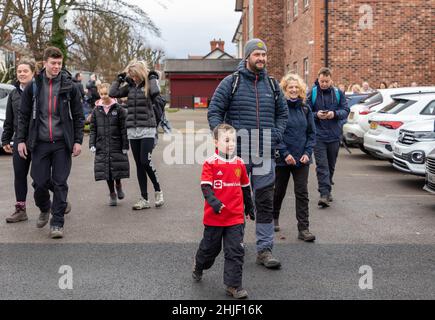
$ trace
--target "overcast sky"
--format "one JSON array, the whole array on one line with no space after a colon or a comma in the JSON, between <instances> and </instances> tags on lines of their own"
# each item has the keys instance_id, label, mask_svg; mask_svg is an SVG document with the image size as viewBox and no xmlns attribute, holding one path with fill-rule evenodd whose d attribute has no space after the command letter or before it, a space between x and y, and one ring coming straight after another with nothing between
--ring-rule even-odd
<instances>
[{"instance_id":1,"label":"overcast sky","mask_svg":"<svg viewBox=\"0 0 435 320\"><path fill-rule=\"evenodd\" d=\"M188 54L195 55L206 55L210 50L210 40L220 38L225 41L225 51L231 54L235 54L236 50L234 45L231 41L237 27L241 14L240 12L234 12L235 0L147 0L143 1L133 0L128 0L129 2L137 5L147 12L156 25L159 27L162 33L162 39L149 39L153 46L160 46L165 50L167 58L187 58ZM163 8L159 3L163 4L167 9Z\"/></svg>"}]
</instances>

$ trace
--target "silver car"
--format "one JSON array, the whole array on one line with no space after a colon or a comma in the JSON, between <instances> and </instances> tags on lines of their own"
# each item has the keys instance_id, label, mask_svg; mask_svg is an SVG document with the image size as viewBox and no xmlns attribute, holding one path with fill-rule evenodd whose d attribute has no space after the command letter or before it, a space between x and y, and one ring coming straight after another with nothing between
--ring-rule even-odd
<instances>
[{"instance_id":1,"label":"silver car","mask_svg":"<svg viewBox=\"0 0 435 320\"><path fill-rule=\"evenodd\" d=\"M0 137L2 136L3 132L3 128L4 122L6 118L6 107L9 93L16 87L8 84L4 84L0 83ZM3 150L1 149L0 149L1 152Z\"/></svg>"}]
</instances>

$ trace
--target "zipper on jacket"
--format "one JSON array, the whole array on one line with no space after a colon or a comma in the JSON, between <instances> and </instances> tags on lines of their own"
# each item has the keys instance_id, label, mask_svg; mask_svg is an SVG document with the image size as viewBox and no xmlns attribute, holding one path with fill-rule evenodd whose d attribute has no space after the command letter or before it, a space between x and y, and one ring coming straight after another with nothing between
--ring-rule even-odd
<instances>
[{"instance_id":1,"label":"zipper on jacket","mask_svg":"<svg viewBox=\"0 0 435 320\"><path fill-rule=\"evenodd\" d=\"M135 88L134 106L134 127L137 127L137 119L136 121L137 117L137 85Z\"/></svg>"},{"instance_id":2,"label":"zipper on jacket","mask_svg":"<svg viewBox=\"0 0 435 320\"><path fill-rule=\"evenodd\" d=\"M49 130L49 137L51 142L53 142L52 122L52 79L50 79L49 82L49 99L48 114L49 120L48 118Z\"/></svg>"},{"instance_id":3,"label":"zipper on jacket","mask_svg":"<svg viewBox=\"0 0 435 320\"><path fill-rule=\"evenodd\" d=\"M258 79L258 75L257 73L254 85L255 89L256 99L256 105L257 123L257 157L259 157L260 138L260 126L259 111L259 107L258 90L257 85Z\"/></svg>"}]
</instances>

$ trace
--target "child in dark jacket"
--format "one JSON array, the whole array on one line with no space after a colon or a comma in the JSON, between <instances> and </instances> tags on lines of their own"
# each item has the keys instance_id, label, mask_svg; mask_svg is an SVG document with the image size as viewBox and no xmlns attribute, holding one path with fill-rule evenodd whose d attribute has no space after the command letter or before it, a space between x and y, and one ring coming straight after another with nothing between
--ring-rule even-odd
<instances>
[{"instance_id":1,"label":"child in dark jacket","mask_svg":"<svg viewBox=\"0 0 435 320\"><path fill-rule=\"evenodd\" d=\"M103 83L97 88L101 99L96 102L96 106L92 113L92 119L90 129L90 138L89 142L90 152L95 153L94 172L96 181L102 180L106 180L110 193L109 206L117 206L117 199L121 200L125 197L121 183L121 179L129 178L129 165L128 154L129 145L127 137L126 120L127 111L114 100L108 96L110 85L107 83ZM116 193L115 190L115 181L116 183Z\"/></svg>"},{"instance_id":2,"label":"child in dark jacket","mask_svg":"<svg viewBox=\"0 0 435 320\"><path fill-rule=\"evenodd\" d=\"M244 213L255 221L254 209L251 196L250 184L245 165L242 159L234 155L236 135L235 129L227 124L221 124L215 128L213 132L217 152L204 163L201 179L201 187L205 200L203 221L205 226L204 235L196 255L194 269L192 276L195 281L200 281L204 270L211 268L223 245L225 254L224 275L224 282L227 294L238 299L246 298L248 295L246 290L242 288L242 271L244 256L243 238L244 234Z\"/></svg>"}]
</instances>

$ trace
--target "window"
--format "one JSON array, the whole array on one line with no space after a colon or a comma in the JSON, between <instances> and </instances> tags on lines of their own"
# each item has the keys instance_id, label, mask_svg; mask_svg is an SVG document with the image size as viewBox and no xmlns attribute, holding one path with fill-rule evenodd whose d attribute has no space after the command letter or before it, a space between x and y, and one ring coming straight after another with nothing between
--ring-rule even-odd
<instances>
[{"instance_id":1,"label":"window","mask_svg":"<svg viewBox=\"0 0 435 320\"><path fill-rule=\"evenodd\" d=\"M423 115L435 115L435 101L433 101L426 107L425 108L421 113Z\"/></svg>"},{"instance_id":2,"label":"window","mask_svg":"<svg viewBox=\"0 0 435 320\"><path fill-rule=\"evenodd\" d=\"M366 98L359 103L364 105L370 108L371 108L383 102L383 98L381 93L378 92L371 94Z\"/></svg>"},{"instance_id":3,"label":"window","mask_svg":"<svg viewBox=\"0 0 435 320\"><path fill-rule=\"evenodd\" d=\"M309 5L309 0L304 0L304 8L307 8Z\"/></svg>"},{"instance_id":4,"label":"window","mask_svg":"<svg viewBox=\"0 0 435 320\"><path fill-rule=\"evenodd\" d=\"M399 99L395 100L378 112L380 113L397 114L404 110L413 104L417 102L412 100Z\"/></svg>"},{"instance_id":5,"label":"window","mask_svg":"<svg viewBox=\"0 0 435 320\"><path fill-rule=\"evenodd\" d=\"M304 67L304 80L306 84L308 84L309 78L309 62L308 58L305 58L303 63Z\"/></svg>"},{"instance_id":6,"label":"window","mask_svg":"<svg viewBox=\"0 0 435 320\"><path fill-rule=\"evenodd\" d=\"M295 62L293 64L293 73L298 74L298 64L299 63Z\"/></svg>"},{"instance_id":7,"label":"window","mask_svg":"<svg viewBox=\"0 0 435 320\"><path fill-rule=\"evenodd\" d=\"M249 4L248 23L248 35L249 39L255 38L254 37L254 0L249 0Z\"/></svg>"},{"instance_id":8,"label":"window","mask_svg":"<svg viewBox=\"0 0 435 320\"><path fill-rule=\"evenodd\" d=\"M295 19L298 15L298 1L300 0L292 0L294 1L293 6L293 16Z\"/></svg>"},{"instance_id":9,"label":"window","mask_svg":"<svg viewBox=\"0 0 435 320\"><path fill-rule=\"evenodd\" d=\"M292 0L288 0L286 1L287 5L287 13L286 11L287 17L287 24L289 24L290 23L292 18L291 15L291 4Z\"/></svg>"}]
</instances>

